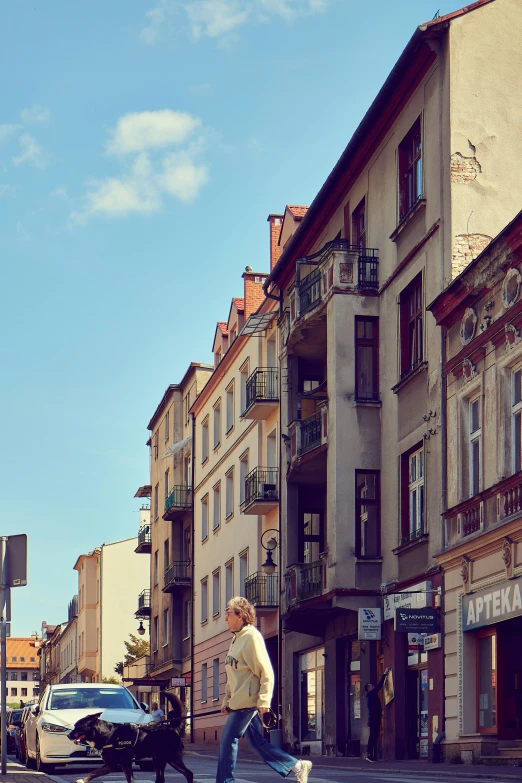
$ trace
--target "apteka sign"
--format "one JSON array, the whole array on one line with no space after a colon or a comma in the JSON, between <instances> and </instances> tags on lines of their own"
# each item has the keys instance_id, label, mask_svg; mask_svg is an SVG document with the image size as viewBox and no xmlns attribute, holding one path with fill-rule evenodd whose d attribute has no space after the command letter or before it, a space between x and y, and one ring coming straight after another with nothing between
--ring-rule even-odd
<instances>
[{"instance_id":1,"label":"apteka sign","mask_svg":"<svg viewBox=\"0 0 522 783\"><path fill-rule=\"evenodd\" d=\"M462 599L462 609L463 631L468 631L509 619L522 614L522 577L514 580L508 580L471 595L464 595Z\"/></svg>"}]
</instances>

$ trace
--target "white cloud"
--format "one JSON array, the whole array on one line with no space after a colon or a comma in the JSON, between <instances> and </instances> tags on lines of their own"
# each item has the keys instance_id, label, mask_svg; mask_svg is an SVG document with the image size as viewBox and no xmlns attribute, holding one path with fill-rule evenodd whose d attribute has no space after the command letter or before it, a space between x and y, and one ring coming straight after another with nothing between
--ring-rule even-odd
<instances>
[{"instance_id":1,"label":"white cloud","mask_svg":"<svg viewBox=\"0 0 522 783\"><path fill-rule=\"evenodd\" d=\"M156 6L147 12L147 25L142 30L140 36L142 41L149 45L156 43L161 36L170 33L170 19L175 15L183 15L187 23L186 28L195 40L204 37L219 39L227 38L235 30L249 23L257 24L269 21L275 16L289 22L299 17L320 13L325 11L330 0L158 0Z\"/></svg>"},{"instance_id":2,"label":"white cloud","mask_svg":"<svg viewBox=\"0 0 522 783\"><path fill-rule=\"evenodd\" d=\"M13 135L15 131L19 129L20 126L13 124L0 124L0 142L6 140Z\"/></svg>"},{"instance_id":3,"label":"white cloud","mask_svg":"<svg viewBox=\"0 0 522 783\"><path fill-rule=\"evenodd\" d=\"M24 109L20 112L20 116L23 122L28 124L35 123L43 123L49 121L50 113L49 109L39 104L35 104L33 107Z\"/></svg>"},{"instance_id":4,"label":"white cloud","mask_svg":"<svg viewBox=\"0 0 522 783\"><path fill-rule=\"evenodd\" d=\"M24 133L19 138L20 150L20 154L12 158L13 165L17 166L27 162L31 163L36 166L41 168L46 165L42 148L30 134Z\"/></svg>"},{"instance_id":5,"label":"white cloud","mask_svg":"<svg viewBox=\"0 0 522 783\"><path fill-rule=\"evenodd\" d=\"M203 186L208 180L208 171L206 166L202 165L196 165L191 159L189 155L183 155L171 154L163 160L164 172L157 177L158 186L166 192L184 202L189 202L194 200Z\"/></svg>"},{"instance_id":6,"label":"white cloud","mask_svg":"<svg viewBox=\"0 0 522 783\"><path fill-rule=\"evenodd\" d=\"M60 186L50 191L49 195L53 197L60 198L67 198L68 194L67 190L65 186Z\"/></svg>"},{"instance_id":7,"label":"white cloud","mask_svg":"<svg viewBox=\"0 0 522 783\"><path fill-rule=\"evenodd\" d=\"M16 187L6 184L0 184L0 198L6 197L14 195L16 191Z\"/></svg>"},{"instance_id":8,"label":"white cloud","mask_svg":"<svg viewBox=\"0 0 522 783\"><path fill-rule=\"evenodd\" d=\"M127 114L119 119L110 141L107 146L108 154L126 154L181 144L189 137L200 124L200 120L186 113L164 109L166 110L148 111Z\"/></svg>"}]
</instances>

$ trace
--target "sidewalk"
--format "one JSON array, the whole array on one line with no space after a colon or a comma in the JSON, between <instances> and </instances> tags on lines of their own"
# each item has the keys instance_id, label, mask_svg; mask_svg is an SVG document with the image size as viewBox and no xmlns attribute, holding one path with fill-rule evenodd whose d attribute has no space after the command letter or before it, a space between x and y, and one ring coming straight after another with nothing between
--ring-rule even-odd
<instances>
[{"instance_id":1,"label":"sidewalk","mask_svg":"<svg viewBox=\"0 0 522 783\"><path fill-rule=\"evenodd\" d=\"M390 773L419 776L424 774L428 776L454 779L481 778L492 780L509 781L522 781L522 767L502 765L494 766L476 765L434 764L426 760L381 761L371 765L362 758L341 757L307 756L313 763L315 770L334 768L338 770L354 771L361 770L375 774L381 773L386 774ZM217 759L217 746L207 745L185 742L185 754L188 758L192 754ZM247 761L255 763L263 764L249 749L241 740L238 757L238 761ZM313 783L313 772L309 782Z\"/></svg>"},{"instance_id":2,"label":"sidewalk","mask_svg":"<svg viewBox=\"0 0 522 783\"><path fill-rule=\"evenodd\" d=\"M52 779L46 775L33 770L28 769L19 764L8 760L7 765L6 775L0 774L0 783L53 783Z\"/></svg>"}]
</instances>

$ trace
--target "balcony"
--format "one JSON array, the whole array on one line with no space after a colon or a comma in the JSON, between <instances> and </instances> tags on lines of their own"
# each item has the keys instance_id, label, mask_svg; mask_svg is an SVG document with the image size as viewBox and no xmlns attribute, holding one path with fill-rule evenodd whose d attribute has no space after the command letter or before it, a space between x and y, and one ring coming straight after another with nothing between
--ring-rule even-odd
<instances>
[{"instance_id":1,"label":"balcony","mask_svg":"<svg viewBox=\"0 0 522 783\"><path fill-rule=\"evenodd\" d=\"M187 485L177 485L172 488L166 498L165 505L165 511L162 518L167 521L170 521L176 518L179 514L192 507L192 488Z\"/></svg>"},{"instance_id":2,"label":"balcony","mask_svg":"<svg viewBox=\"0 0 522 783\"><path fill-rule=\"evenodd\" d=\"M149 618L151 614L151 608L150 589L146 589L141 592L138 597L138 608L135 614L136 619L145 618Z\"/></svg>"},{"instance_id":3,"label":"balcony","mask_svg":"<svg viewBox=\"0 0 522 783\"><path fill-rule=\"evenodd\" d=\"M278 582L278 575L274 574L268 575L262 572L257 572L248 577L245 581L245 596L254 606L258 612L264 610L273 609L278 607L278 592L277 588Z\"/></svg>"},{"instance_id":4,"label":"balcony","mask_svg":"<svg viewBox=\"0 0 522 783\"><path fill-rule=\"evenodd\" d=\"M279 506L278 468L273 468L255 467L245 478L245 498L241 506L241 510L243 514L252 515L265 515Z\"/></svg>"},{"instance_id":5,"label":"balcony","mask_svg":"<svg viewBox=\"0 0 522 783\"><path fill-rule=\"evenodd\" d=\"M151 550L151 537L150 528L148 525L141 528L138 535L138 541L137 545L135 549L135 553L145 553L150 554Z\"/></svg>"},{"instance_id":6,"label":"balcony","mask_svg":"<svg viewBox=\"0 0 522 783\"><path fill-rule=\"evenodd\" d=\"M165 571L164 578L164 585L162 589L163 592L174 592L179 587L183 587L190 586L192 581L191 566L191 561L178 561L170 564Z\"/></svg>"},{"instance_id":7,"label":"balcony","mask_svg":"<svg viewBox=\"0 0 522 783\"><path fill-rule=\"evenodd\" d=\"M291 470L297 469L301 463L312 461L326 450L328 431L328 402L326 400L318 404L316 412L305 419L293 421L289 426L291 463ZM320 459L324 461L324 455Z\"/></svg>"},{"instance_id":8,"label":"balcony","mask_svg":"<svg viewBox=\"0 0 522 783\"><path fill-rule=\"evenodd\" d=\"M285 574L284 583L283 604L283 613L288 613L295 606L303 602L321 595L323 591L325 583L324 574L324 564L321 560L307 564L296 564L289 567Z\"/></svg>"},{"instance_id":9,"label":"balcony","mask_svg":"<svg viewBox=\"0 0 522 783\"><path fill-rule=\"evenodd\" d=\"M249 377L246 384L246 406L241 416L246 419L263 420L267 419L273 411L277 410L279 401L278 380L278 372L276 368L257 368Z\"/></svg>"}]
</instances>

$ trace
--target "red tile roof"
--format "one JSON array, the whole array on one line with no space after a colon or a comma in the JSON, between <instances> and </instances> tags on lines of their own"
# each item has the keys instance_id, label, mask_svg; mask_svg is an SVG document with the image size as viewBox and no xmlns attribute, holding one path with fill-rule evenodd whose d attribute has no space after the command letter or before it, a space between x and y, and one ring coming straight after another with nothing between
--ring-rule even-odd
<instances>
[{"instance_id":1,"label":"red tile roof","mask_svg":"<svg viewBox=\"0 0 522 783\"><path fill-rule=\"evenodd\" d=\"M232 300L237 308L238 312L244 312L244 298L232 298Z\"/></svg>"},{"instance_id":2,"label":"red tile roof","mask_svg":"<svg viewBox=\"0 0 522 783\"><path fill-rule=\"evenodd\" d=\"M218 326L222 333L222 334L226 336L228 333L227 327L227 323L225 322L217 322L217 328Z\"/></svg>"},{"instance_id":3,"label":"red tile roof","mask_svg":"<svg viewBox=\"0 0 522 783\"><path fill-rule=\"evenodd\" d=\"M302 219L308 210L308 206L291 205L287 205L287 209L296 220Z\"/></svg>"},{"instance_id":4,"label":"red tile roof","mask_svg":"<svg viewBox=\"0 0 522 783\"><path fill-rule=\"evenodd\" d=\"M9 669L34 669L39 668L39 664L37 654L39 649L35 647L35 640L31 638L24 638L8 637L6 641L6 664ZM38 648L40 644L40 640L38 638Z\"/></svg>"}]
</instances>

